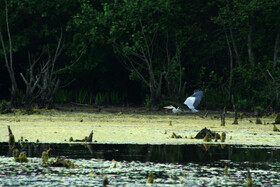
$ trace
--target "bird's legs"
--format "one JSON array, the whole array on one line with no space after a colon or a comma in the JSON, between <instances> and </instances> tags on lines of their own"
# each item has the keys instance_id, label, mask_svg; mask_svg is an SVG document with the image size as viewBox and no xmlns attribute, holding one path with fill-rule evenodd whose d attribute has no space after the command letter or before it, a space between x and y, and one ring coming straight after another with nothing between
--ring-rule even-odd
<instances>
[{"instance_id":1,"label":"bird's legs","mask_svg":"<svg viewBox=\"0 0 280 187\"><path fill-rule=\"evenodd\" d=\"M200 117L204 119L204 118L201 114L197 113L193 113Z\"/></svg>"}]
</instances>

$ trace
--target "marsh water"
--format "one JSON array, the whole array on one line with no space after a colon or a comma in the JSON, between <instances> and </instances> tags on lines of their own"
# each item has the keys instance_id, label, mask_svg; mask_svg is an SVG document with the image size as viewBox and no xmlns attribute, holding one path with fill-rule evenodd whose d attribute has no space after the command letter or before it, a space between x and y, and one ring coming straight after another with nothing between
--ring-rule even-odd
<instances>
[{"instance_id":1,"label":"marsh water","mask_svg":"<svg viewBox=\"0 0 280 187\"><path fill-rule=\"evenodd\" d=\"M248 170L250 171L254 186L280 186L280 147L235 145L218 144L184 145L159 145L137 144L109 144L87 143L61 143L57 144L39 143L26 143L22 144L21 151L26 151L29 162L25 163L21 163L15 162L12 156L7 143L0 143L0 186L7 186L102 186L104 178L107 177L110 185L117 186L145 186L149 173L152 172L154 176L154 181L153 186L245 186ZM51 157L63 157L74 162L75 167L71 168L43 166L41 159L42 152L51 148ZM226 164L228 167L228 171L223 170Z\"/></svg>"},{"instance_id":2,"label":"marsh water","mask_svg":"<svg viewBox=\"0 0 280 187\"><path fill-rule=\"evenodd\" d=\"M232 125L233 117L229 112L226 117L226 126L221 126L221 122L216 113L210 114L204 119L192 114L180 115L172 115L160 110L156 111L136 110L132 108L105 108L100 111L93 108L78 112L76 108L65 110L41 110L37 113L30 115L24 115L19 110L11 114L0 114L0 186L103 186L104 178L108 179L109 185L116 186L146 186L149 173L153 173L154 178L152 186L245 186L248 170L250 171L254 186L280 186L280 132L273 131L274 116L267 116L262 118L263 124L255 124L255 117L247 117L239 120L239 125ZM205 127L219 133L226 133L227 138L225 142L214 142L206 143L201 139L193 139L199 131ZM8 145L8 124L11 128L16 140L15 146L20 152L25 151L29 161L24 163L15 162L13 154ZM69 168L63 167L55 167L51 165L51 159L55 161L57 157L71 161L75 165ZM72 137L74 141L81 140L92 131L94 132L92 143L78 142L69 142ZM50 148L52 149L48 163L44 164L41 158L42 153ZM183 138L171 138L174 133ZM223 169L227 166L228 170ZM21 143L17 142L22 139Z\"/></svg>"}]
</instances>

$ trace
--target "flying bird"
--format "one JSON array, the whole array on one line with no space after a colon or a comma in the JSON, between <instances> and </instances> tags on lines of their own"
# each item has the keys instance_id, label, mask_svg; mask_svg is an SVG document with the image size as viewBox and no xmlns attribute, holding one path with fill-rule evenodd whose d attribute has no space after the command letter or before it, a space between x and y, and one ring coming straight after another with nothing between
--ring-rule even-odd
<instances>
[{"instance_id":1,"label":"flying bird","mask_svg":"<svg viewBox=\"0 0 280 187\"><path fill-rule=\"evenodd\" d=\"M199 90L195 90L194 93L185 100L184 104L190 109L192 113L196 113L200 111L196 109L195 109L199 104L203 96L203 92ZM168 109L172 109L172 112L176 114L179 113L183 112L183 110L178 107L177 108L171 105L165 107L164 108Z\"/></svg>"},{"instance_id":2,"label":"flying bird","mask_svg":"<svg viewBox=\"0 0 280 187\"><path fill-rule=\"evenodd\" d=\"M194 95L189 96L185 101L184 104L187 105L190 110L194 113L200 112L199 111L195 109L199 104L203 96L203 92L199 90L195 90L193 94Z\"/></svg>"}]
</instances>

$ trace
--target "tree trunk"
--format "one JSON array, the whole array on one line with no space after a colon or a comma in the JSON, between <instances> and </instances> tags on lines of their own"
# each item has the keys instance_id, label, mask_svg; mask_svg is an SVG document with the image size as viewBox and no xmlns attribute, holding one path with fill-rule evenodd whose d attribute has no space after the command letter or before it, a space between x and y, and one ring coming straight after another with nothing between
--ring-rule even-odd
<instances>
[{"instance_id":1,"label":"tree trunk","mask_svg":"<svg viewBox=\"0 0 280 187\"><path fill-rule=\"evenodd\" d=\"M162 75L160 78L158 81L159 82L156 82L154 74L152 67L152 64L151 64L147 67L149 67L149 71L148 69L149 75L149 79L150 79L149 81L150 93L152 105L156 104L158 102L159 96L161 93L161 83Z\"/></svg>"},{"instance_id":2,"label":"tree trunk","mask_svg":"<svg viewBox=\"0 0 280 187\"><path fill-rule=\"evenodd\" d=\"M14 71L13 66L13 54L12 39L10 33L9 26L8 13L8 9L7 0L5 0L5 12L6 22L7 32L9 47L9 59L8 56L8 52L6 51L6 47L4 42L2 33L0 27L0 40L2 45L4 56L5 61L5 65L7 69L10 78L11 84L11 90L10 88L11 96L11 103L13 107L18 107L19 103L18 93L18 89Z\"/></svg>"},{"instance_id":3,"label":"tree trunk","mask_svg":"<svg viewBox=\"0 0 280 187\"><path fill-rule=\"evenodd\" d=\"M240 58L238 50L236 46L232 31L232 27L230 26L229 25L230 34L233 47L234 53L235 53L236 61L239 66L241 65L240 62Z\"/></svg>"},{"instance_id":4,"label":"tree trunk","mask_svg":"<svg viewBox=\"0 0 280 187\"><path fill-rule=\"evenodd\" d=\"M228 89L228 95L230 99L231 93L232 80L233 74L233 62L232 47L231 47L229 38L227 33L226 30L224 22L221 16L220 17L223 24L223 30L225 34L227 44L229 53L229 57L230 63L229 61L230 65L229 63L230 67L229 80Z\"/></svg>"},{"instance_id":5,"label":"tree trunk","mask_svg":"<svg viewBox=\"0 0 280 187\"><path fill-rule=\"evenodd\" d=\"M277 64L278 56L279 42L280 30L280 26L279 26L276 36L274 48L273 63L273 68L276 68Z\"/></svg>"},{"instance_id":6,"label":"tree trunk","mask_svg":"<svg viewBox=\"0 0 280 187\"><path fill-rule=\"evenodd\" d=\"M254 66L255 65L254 56L252 48L252 36L253 26L251 25L249 26L248 41L248 57L250 64Z\"/></svg>"}]
</instances>

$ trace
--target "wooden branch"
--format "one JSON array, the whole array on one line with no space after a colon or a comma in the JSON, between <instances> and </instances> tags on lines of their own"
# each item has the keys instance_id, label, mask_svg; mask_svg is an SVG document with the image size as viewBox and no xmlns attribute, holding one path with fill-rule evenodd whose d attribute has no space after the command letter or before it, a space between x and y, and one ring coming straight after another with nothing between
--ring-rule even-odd
<instances>
[{"instance_id":1,"label":"wooden branch","mask_svg":"<svg viewBox=\"0 0 280 187\"><path fill-rule=\"evenodd\" d=\"M274 78L268 69L267 70L267 71L273 82L273 86L275 89L275 94L276 102L278 102L279 96L279 84Z\"/></svg>"},{"instance_id":2,"label":"wooden branch","mask_svg":"<svg viewBox=\"0 0 280 187\"><path fill-rule=\"evenodd\" d=\"M8 9L7 0L5 0L5 8L6 22L7 32L9 44L10 57L10 61L9 68L10 66L10 71L13 72L13 65L12 50L12 41L10 33L9 25L8 14Z\"/></svg>"},{"instance_id":3,"label":"wooden branch","mask_svg":"<svg viewBox=\"0 0 280 187\"><path fill-rule=\"evenodd\" d=\"M79 62L79 61L84 54L85 53L84 50L86 50L87 49L89 44L82 50L83 52L81 52L79 56L75 61L70 63L70 65L66 66L63 68L61 68L55 71L54 74L57 74L61 72L66 70L67 69L73 66L78 62Z\"/></svg>"},{"instance_id":4,"label":"wooden branch","mask_svg":"<svg viewBox=\"0 0 280 187\"><path fill-rule=\"evenodd\" d=\"M52 61L53 61L52 63L53 65L52 70L53 72L54 64L57 60L57 59L60 55L63 49L63 41L62 43L63 37L63 33L61 28L61 31L59 39L57 46L56 51L54 55L54 57Z\"/></svg>"},{"instance_id":5,"label":"wooden branch","mask_svg":"<svg viewBox=\"0 0 280 187\"><path fill-rule=\"evenodd\" d=\"M28 82L22 73L20 73L20 77L21 76L23 80L26 85L28 84Z\"/></svg>"},{"instance_id":6,"label":"wooden branch","mask_svg":"<svg viewBox=\"0 0 280 187\"><path fill-rule=\"evenodd\" d=\"M230 35L232 43L236 58L236 60L239 66L240 64L241 66L240 62L240 58L236 45L233 35L232 30L232 28L230 24L229 27Z\"/></svg>"},{"instance_id":7,"label":"wooden branch","mask_svg":"<svg viewBox=\"0 0 280 187\"><path fill-rule=\"evenodd\" d=\"M224 22L221 15L220 14L220 18L222 22L223 28L223 30L225 34L227 44L229 52L230 64L230 72L229 79L228 92L229 98L231 94L232 76L233 78L233 59L232 50L228 36L226 30Z\"/></svg>"},{"instance_id":8,"label":"wooden branch","mask_svg":"<svg viewBox=\"0 0 280 187\"><path fill-rule=\"evenodd\" d=\"M5 62L6 67L11 81L11 99L12 105L16 105L18 104L16 100L15 101L17 94L18 90L17 88L17 84L13 68L13 59L12 40L9 27L8 10L8 5L7 0L5 0L5 13L6 19L5 19L7 30L8 39L9 47L9 58L8 60L8 55L6 49L5 43L4 42L2 33L0 28L0 38L4 54Z\"/></svg>"},{"instance_id":9,"label":"wooden branch","mask_svg":"<svg viewBox=\"0 0 280 187\"><path fill-rule=\"evenodd\" d=\"M9 74L10 74L9 62L7 57L7 53L4 41L3 42L3 38L1 30L0 31L0 39L2 46L4 55L5 63L6 66L8 70Z\"/></svg>"}]
</instances>

